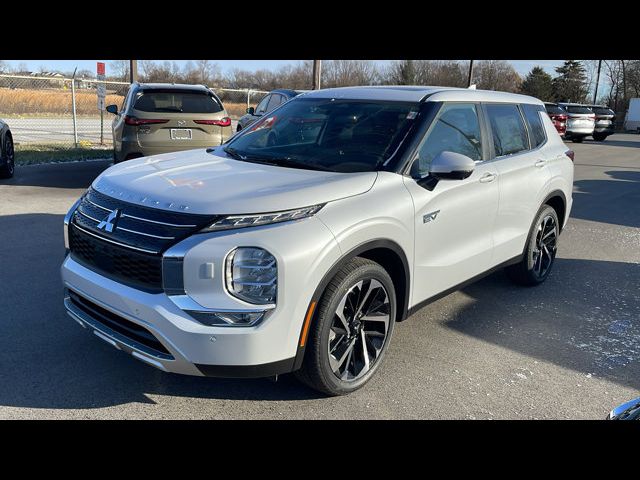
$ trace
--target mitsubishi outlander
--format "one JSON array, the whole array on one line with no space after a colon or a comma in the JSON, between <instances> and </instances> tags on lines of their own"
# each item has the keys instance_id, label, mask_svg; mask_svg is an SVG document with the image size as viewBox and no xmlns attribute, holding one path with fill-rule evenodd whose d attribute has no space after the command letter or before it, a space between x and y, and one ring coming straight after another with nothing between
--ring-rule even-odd
<instances>
[{"instance_id":1,"label":"mitsubishi outlander","mask_svg":"<svg viewBox=\"0 0 640 480\"><path fill-rule=\"evenodd\" d=\"M73 319L110 345L161 370L192 375L228 377L267 377L292 372L311 387L330 395L346 394L361 387L379 370L397 324L427 303L501 267L515 283L532 286L545 282L552 270L560 236L572 206L573 152L567 149L545 111L544 103L532 97L499 92L423 86L381 86L327 89L304 93L274 110L220 146L135 159L105 170L65 216L66 257L62 266L66 309Z\"/></svg>"}]
</instances>

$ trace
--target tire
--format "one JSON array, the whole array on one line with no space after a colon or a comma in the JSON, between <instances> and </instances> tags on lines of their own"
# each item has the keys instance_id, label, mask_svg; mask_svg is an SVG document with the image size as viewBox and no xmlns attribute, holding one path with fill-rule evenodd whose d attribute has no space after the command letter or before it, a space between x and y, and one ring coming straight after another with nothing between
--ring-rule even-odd
<instances>
[{"instance_id":1,"label":"tire","mask_svg":"<svg viewBox=\"0 0 640 480\"><path fill-rule=\"evenodd\" d=\"M374 374L380 366L389 344L394 328L397 304L393 282L386 270L377 263L357 256L344 265L327 286L320 300L310 329L302 368L295 373L299 380L317 391L333 396L348 394L362 387ZM337 312L342 312L343 323ZM367 351L365 361L364 347Z\"/></svg>"},{"instance_id":2,"label":"tire","mask_svg":"<svg viewBox=\"0 0 640 480\"><path fill-rule=\"evenodd\" d=\"M575 143L582 143L584 139L584 137L573 137L572 140Z\"/></svg>"},{"instance_id":3,"label":"tire","mask_svg":"<svg viewBox=\"0 0 640 480\"><path fill-rule=\"evenodd\" d=\"M606 139L608 135L606 134L598 133L594 133L593 135L593 139L596 141L601 142L605 140Z\"/></svg>"},{"instance_id":4,"label":"tire","mask_svg":"<svg viewBox=\"0 0 640 480\"><path fill-rule=\"evenodd\" d=\"M505 270L509 278L516 284L527 286L535 286L545 281L551 272L556 257L560 225L556 211L551 206L544 204L539 211L528 236L523 259L517 264L509 266ZM546 249L539 248L544 243Z\"/></svg>"},{"instance_id":5,"label":"tire","mask_svg":"<svg viewBox=\"0 0 640 480\"><path fill-rule=\"evenodd\" d=\"M0 153L0 157L2 164L0 167L0 178L9 178L13 177L15 170L15 153L13 141L11 135L7 133L5 140L4 145Z\"/></svg>"}]
</instances>

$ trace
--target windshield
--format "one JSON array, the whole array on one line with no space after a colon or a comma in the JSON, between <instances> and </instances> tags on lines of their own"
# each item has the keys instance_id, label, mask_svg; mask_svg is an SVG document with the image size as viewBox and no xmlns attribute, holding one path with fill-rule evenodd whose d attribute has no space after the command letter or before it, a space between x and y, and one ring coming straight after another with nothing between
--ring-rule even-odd
<instances>
[{"instance_id":1,"label":"windshield","mask_svg":"<svg viewBox=\"0 0 640 480\"><path fill-rule=\"evenodd\" d=\"M224 150L235 159L277 164L288 167L326 170L340 172L374 171L380 168L394 153L407 134L417 115L419 103L386 102L370 100L339 100L327 98L296 98L264 117L228 143Z\"/></svg>"}]
</instances>

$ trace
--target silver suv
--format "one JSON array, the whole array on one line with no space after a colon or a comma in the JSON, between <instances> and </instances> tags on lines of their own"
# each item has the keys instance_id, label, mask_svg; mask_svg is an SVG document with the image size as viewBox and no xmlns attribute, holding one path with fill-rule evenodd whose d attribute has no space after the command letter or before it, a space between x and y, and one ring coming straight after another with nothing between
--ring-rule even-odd
<instances>
[{"instance_id":1,"label":"silver suv","mask_svg":"<svg viewBox=\"0 0 640 480\"><path fill-rule=\"evenodd\" d=\"M193 375L232 377L262 377L294 372L307 384L330 395L346 394L364 385L380 367L396 325L427 303L503 266L512 280L523 285L539 285L551 274L560 235L572 206L573 152L567 150L539 100L526 96L478 90L402 86L398 87L354 87L314 91L292 99L222 146L135 160L108 168L73 206L64 220L68 253L62 266L66 307L71 317L109 344L161 370Z\"/></svg>"}]
</instances>

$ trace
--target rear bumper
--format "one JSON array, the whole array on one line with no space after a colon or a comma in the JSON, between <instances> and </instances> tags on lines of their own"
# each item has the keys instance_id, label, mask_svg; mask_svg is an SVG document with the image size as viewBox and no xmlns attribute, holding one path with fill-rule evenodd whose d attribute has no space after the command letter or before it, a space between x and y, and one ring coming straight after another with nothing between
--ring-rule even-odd
<instances>
[{"instance_id":1,"label":"rear bumper","mask_svg":"<svg viewBox=\"0 0 640 480\"><path fill-rule=\"evenodd\" d=\"M150 146L134 142L123 141L122 143L121 150L115 152L115 159L116 163L126 160L129 155L144 156L149 156L180 151L199 149L203 149L221 144L219 137L217 142L214 136L212 140L207 142L192 142L178 143L169 145L157 146Z\"/></svg>"},{"instance_id":2,"label":"rear bumper","mask_svg":"<svg viewBox=\"0 0 640 480\"><path fill-rule=\"evenodd\" d=\"M597 127L594 129L594 133L605 133L610 135L611 134L615 133L615 131L613 127L611 126L607 126L605 127Z\"/></svg>"}]
</instances>

